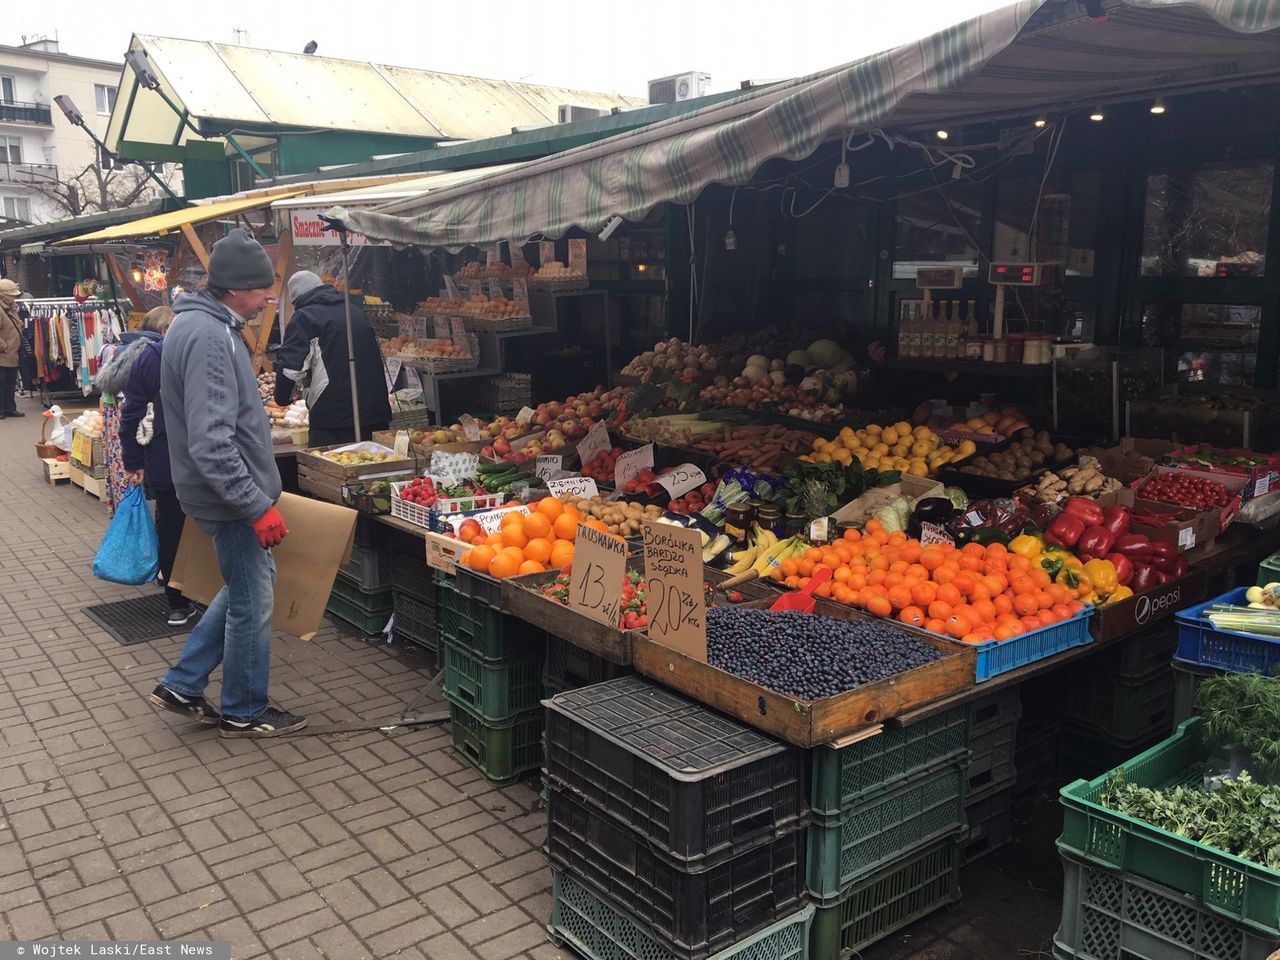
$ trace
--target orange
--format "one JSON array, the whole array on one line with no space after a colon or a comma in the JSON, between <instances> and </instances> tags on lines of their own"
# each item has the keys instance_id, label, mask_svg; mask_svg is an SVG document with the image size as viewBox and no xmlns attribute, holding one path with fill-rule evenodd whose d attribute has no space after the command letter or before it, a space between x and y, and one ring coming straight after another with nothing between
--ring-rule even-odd
<instances>
[{"instance_id":1,"label":"orange","mask_svg":"<svg viewBox=\"0 0 1280 960\"><path fill-rule=\"evenodd\" d=\"M960 557L958 561L959 567L963 570L980 573L984 571L984 562L982 558L971 554L967 554Z\"/></svg>"},{"instance_id":2,"label":"orange","mask_svg":"<svg viewBox=\"0 0 1280 960\"><path fill-rule=\"evenodd\" d=\"M1022 624L1027 631L1032 631L1040 629L1043 625L1040 621L1038 615L1026 615L1021 618Z\"/></svg>"},{"instance_id":3,"label":"orange","mask_svg":"<svg viewBox=\"0 0 1280 960\"><path fill-rule=\"evenodd\" d=\"M971 572L960 572L950 583L963 594L967 596L971 594L977 581Z\"/></svg>"},{"instance_id":4,"label":"orange","mask_svg":"<svg viewBox=\"0 0 1280 960\"><path fill-rule=\"evenodd\" d=\"M512 558L518 564L524 561L525 557L522 548L508 545L498 550L498 554L506 555Z\"/></svg>"},{"instance_id":5,"label":"orange","mask_svg":"<svg viewBox=\"0 0 1280 960\"><path fill-rule=\"evenodd\" d=\"M901 584L890 587L888 598L892 606L896 610L902 610L910 606L912 602L912 591L908 586Z\"/></svg>"},{"instance_id":6,"label":"orange","mask_svg":"<svg viewBox=\"0 0 1280 960\"><path fill-rule=\"evenodd\" d=\"M945 629L948 635L956 638L960 638L971 631L971 624L968 618L960 614L952 614L945 622Z\"/></svg>"},{"instance_id":7,"label":"orange","mask_svg":"<svg viewBox=\"0 0 1280 960\"><path fill-rule=\"evenodd\" d=\"M788 577L795 576L798 571L798 564L795 558L788 557L780 562L779 567L784 577Z\"/></svg>"},{"instance_id":8,"label":"orange","mask_svg":"<svg viewBox=\"0 0 1280 960\"><path fill-rule=\"evenodd\" d=\"M554 497L548 496L539 501L537 508L537 512L552 522L562 514L565 508L561 501Z\"/></svg>"},{"instance_id":9,"label":"orange","mask_svg":"<svg viewBox=\"0 0 1280 960\"><path fill-rule=\"evenodd\" d=\"M884 582L885 586L891 588L897 587L904 583L904 577L900 574L890 573L885 575Z\"/></svg>"},{"instance_id":10,"label":"orange","mask_svg":"<svg viewBox=\"0 0 1280 960\"><path fill-rule=\"evenodd\" d=\"M937 586L928 580L912 584L912 598L914 603L922 607L927 608L937 597Z\"/></svg>"},{"instance_id":11,"label":"orange","mask_svg":"<svg viewBox=\"0 0 1280 960\"><path fill-rule=\"evenodd\" d=\"M518 574L521 561L514 559L506 553L501 553L494 557L489 565L488 574L501 580Z\"/></svg>"},{"instance_id":12,"label":"orange","mask_svg":"<svg viewBox=\"0 0 1280 960\"><path fill-rule=\"evenodd\" d=\"M1035 613L1040 609L1034 593L1030 592L1024 592L1016 595L1014 599L1014 610L1020 615L1024 617Z\"/></svg>"},{"instance_id":13,"label":"orange","mask_svg":"<svg viewBox=\"0 0 1280 960\"><path fill-rule=\"evenodd\" d=\"M572 541L567 539L560 539L553 542L550 558L550 567L560 569L571 564L574 556L574 545Z\"/></svg>"},{"instance_id":14,"label":"orange","mask_svg":"<svg viewBox=\"0 0 1280 960\"><path fill-rule=\"evenodd\" d=\"M842 564L835 569L832 578L837 584L844 584L852 577L852 571L846 566Z\"/></svg>"},{"instance_id":15,"label":"orange","mask_svg":"<svg viewBox=\"0 0 1280 960\"><path fill-rule=\"evenodd\" d=\"M874 615L882 617L887 617L892 614L893 608L890 602L886 597L878 596L873 596L867 603L867 610Z\"/></svg>"},{"instance_id":16,"label":"orange","mask_svg":"<svg viewBox=\"0 0 1280 960\"><path fill-rule=\"evenodd\" d=\"M995 558L1006 556L1008 552L1007 548L1004 544L997 542L993 542L986 545L985 551L986 559L989 561Z\"/></svg>"},{"instance_id":17,"label":"orange","mask_svg":"<svg viewBox=\"0 0 1280 960\"><path fill-rule=\"evenodd\" d=\"M953 606L961 602L962 598L961 591L952 583L944 583L939 586L937 592L938 600L947 604Z\"/></svg>"},{"instance_id":18,"label":"orange","mask_svg":"<svg viewBox=\"0 0 1280 960\"><path fill-rule=\"evenodd\" d=\"M518 575L522 576L532 574L541 573L545 572L546 568L543 563L533 560L526 560L520 564L518 571Z\"/></svg>"},{"instance_id":19,"label":"orange","mask_svg":"<svg viewBox=\"0 0 1280 960\"><path fill-rule=\"evenodd\" d=\"M849 528L844 531L843 538L844 540L856 543L861 540L861 534L856 528Z\"/></svg>"},{"instance_id":20,"label":"orange","mask_svg":"<svg viewBox=\"0 0 1280 960\"><path fill-rule=\"evenodd\" d=\"M815 566L815 562L807 556L797 561L797 572L800 576L805 577L811 576ZM815 551L806 551L809 552L817 552Z\"/></svg>"},{"instance_id":21,"label":"orange","mask_svg":"<svg viewBox=\"0 0 1280 960\"><path fill-rule=\"evenodd\" d=\"M844 604L853 604L855 593L842 583L837 583L832 590L832 598L837 602Z\"/></svg>"},{"instance_id":22,"label":"orange","mask_svg":"<svg viewBox=\"0 0 1280 960\"><path fill-rule=\"evenodd\" d=\"M1038 616L1042 626L1049 626L1058 621L1052 610L1046 609L1039 612Z\"/></svg>"},{"instance_id":23,"label":"orange","mask_svg":"<svg viewBox=\"0 0 1280 960\"><path fill-rule=\"evenodd\" d=\"M906 575L907 578L914 581L924 581L929 579L929 572L920 563L913 563L907 568Z\"/></svg>"},{"instance_id":24,"label":"orange","mask_svg":"<svg viewBox=\"0 0 1280 960\"><path fill-rule=\"evenodd\" d=\"M993 598L1001 594L1008 588L1008 581L1004 576L988 574L982 577L981 581Z\"/></svg>"},{"instance_id":25,"label":"orange","mask_svg":"<svg viewBox=\"0 0 1280 960\"><path fill-rule=\"evenodd\" d=\"M1077 599L1071 599L1067 604L1073 615L1084 609L1085 605Z\"/></svg>"},{"instance_id":26,"label":"orange","mask_svg":"<svg viewBox=\"0 0 1280 960\"><path fill-rule=\"evenodd\" d=\"M891 563L889 570L890 573L903 574L910 566L905 560L898 560Z\"/></svg>"},{"instance_id":27,"label":"orange","mask_svg":"<svg viewBox=\"0 0 1280 960\"><path fill-rule=\"evenodd\" d=\"M592 518L582 522L587 526L602 533L608 533L610 532L607 525L601 520L596 518Z\"/></svg>"},{"instance_id":28,"label":"orange","mask_svg":"<svg viewBox=\"0 0 1280 960\"><path fill-rule=\"evenodd\" d=\"M919 559L920 564L928 571L935 571L945 563L945 557L940 547L930 546L922 549Z\"/></svg>"},{"instance_id":29,"label":"orange","mask_svg":"<svg viewBox=\"0 0 1280 960\"><path fill-rule=\"evenodd\" d=\"M481 572L487 572L489 564L497 553L492 546L482 545L471 548L462 559L470 569Z\"/></svg>"},{"instance_id":30,"label":"orange","mask_svg":"<svg viewBox=\"0 0 1280 960\"><path fill-rule=\"evenodd\" d=\"M1024 574L1020 574L1012 579L1011 584L1012 590L1016 595L1033 594L1037 588L1035 581L1030 575Z\"/></svg>"},{"instance_id":31,"label":"orange","mask_svg":"<svg viewBox=\"0 0 1280 960\"><path fill-rule=\"evenodd\" d=\"M1052 611L1058 621L1068 620L1073 615L1073 610L1065 603L1057 603L1052 607Z\"/></svg>"},{"instance_id":32,"label":"orange","mask_svg":"<svg viewBox=\"0 0 1280 960\"><path fill-rule=\"evenodd\" d=\"M803 554L803 559L816 564L822 559L822 552L820 548L814 547L808 547Z\"/></svg>"},{"instance_id":33,"label":"orange","mask_svg":"<svg viewBox=\"0 0 1280 960\"><path fill-rule=\"evenodd\" d=\"M815 597L826 598L831 598L833 587L832 581L828 580L816 588L813 593Z\"/></svg>"},{"instance_id":34,"label":"orange","mask_svg":"<svg viewBox=\"0 0 1280 960\"><path fill-rule=\"evenodd\" d=\"M783 578L780 570L776 569L770 573L772 579L781 580L785 586L792 589L796 589L800 586L799 577L793 574Z\"/></svg>"},{"instance_id":35,"label":"orange","mask_svg":"<svg viewBox=\"0 0 1280 960\"><path fill-rule=\"evenodd\" d=\"M1003 624L996 627L994 634L995 639L1001 641L1010 639L1016 635L1015 628L1006 624Z\"/></svg>"},{"instance_id":36,"label":"orange","mask_svg":"<svg viewBox=\"0 0 1280 960\"><path fill-rule=\"evenodd\" d=\"M997 615L1010 614L1013 609L1013 599L1006 594L1002 593L993 597L992 602Z\"/></svg>"},{"instance_id":37,"label":"orange","mask_svg":"<svg viewBox=\"0 0 1280 960\"><path fill-rule=\"evenodd\" d=\"M545 564L550 560L553 547L552 541L542 537L535 537L530 539L524 548L524 555L527 560Z\"/></svg>"},{"instance_id":38,"label":"orange","mask_svg":"<svg viewBox=\"0 0 1280 960\"><path fill-rule=\"evenodd\" d=\"M931 618L925 622L925 629L931 632L939 634L945 634L945 621L941 619Z\"/></svg>"},{"instance_id":39,"label":"orange","mask_svg":"<svg viewBox=\"0 0 1280 960\"><path fill-rule=\"evenodd\" d=\"M1053 597L1045 590L1039 590L1033 595L1036 599L1039 609L1043 610L1051 608L1054 603Z\"/></svg>"},{"instance_id":40,"label":"orange","mask_svg":"<svg viewBox=\"0 0 1280 960\"><path fill-rule=\"evenodd\" d=\"M502 540L504 547L522 548L527 544L529 537L525 534L522 523L514 523L508 524L504 522L501 531Z\"/></svg>"},{"instance_id":41,"label":"orange","mask_svg":"<svg viewBox=\"0 0 1280 960\"><path fill-rule=\"evenodd\" d=\"M950 563L946 563L933 571L933 577L934 581L940 584L946 584L951 582L960 572L957 566Z\"/></svg>"},{"instance_id":42,"label":"orange","mask_svg":"<svg viewBox=\"0 0 1280 960\"><path fill-rule=\"evenodd\" d=\"M963 548L961 553L974 556L981 558L985 556L986 549L983 545L973 542L969 542Z\"/></svg>"},{"instance_id":43,"label":"orange","mask_svg":"<svg viewBox=\"0 0 1280 960\"><path fill-rule=\"evenodd\" d=\"M904 544L901 553L902 559L912 564L917 563L924 549L922 544L918 541L914 540L910 540Z\"/></svg>"},{"instance_id":44,"label":"orange","mask_svg":"<svg viewBox=\"0 0 1280 960\"><path fill-rule=\"evenodd\" d=\"M484 542L489 545L500 549L503 545L501 532L496 532L488 535Z\"/></svg>"},{"instance_id":45,"label":"orange","mask_svg":"<svg viewBox=\"0 0 1280 960\"><path fill-rule=\"evenodd\" d=\"M980 623L984 623L993 622L997 614L994 606L991 600L987 599L976 599L970 604Z\"/></svg>"},{"instance_id":46,"label":"orange","mask_svg":"<svg viewBox=\"0 0 1280 960\"><path fill-rule=\"evenodd\" d=\"M900 613L898 618L901 622L920 627L924 625L926 619L924 611L919 607L914 605L903 608Z\"/></svg>"},{"instance_id":47,"label":"orange","mask_svg":"<svg viewBox=\"0 0 1280 960\"><path fill-rule=\"evenodd\" d=\"M553 529L557 538L568 541L574 540L578 523L577 512L571 514L566 508L553 522Z\"/></svg>"},{"instance_id":48,"label":"orange","mask_svg":"<svg viewBox=\"0 0 1280 960\"><path fill-rule=\"evenodd\" d=\"M512 524L523 524L525 515L513 510L504 515L500 521L500 528L504 529Z\"/></svg>"},{"instance_id":49,"label":"orange","mask_svg":"<svg viewBox=\"0 0 1280 960\"><path fill-rule=\"evenodd\" d=\"M540 513L534 512L524 518L523 526L525 533L530 539L539 538L548 538L552 533L552 521Z\"/></svg>"},{"instance_id":50,"label":"orange","mask_svg":"<svg viewBox=\"0 0 1280 960\"><path fill-rule=\"evenodd\" d=\"M932 620L944 621L951 616L953 611L951 604L938 599L928 605L928 617Z\"/></svg>"},{"instance_id":51,"label":"orange","mask_svg":"<svg viewBox=\"0 0 1280 960\"><path fill-rule=\"evenodd\" d=\"M1035 569L1031 574L1037 588L1042 589L1048 586L1052 581L1047 572L1043 569Z\"/></svg>"}]
</instances>

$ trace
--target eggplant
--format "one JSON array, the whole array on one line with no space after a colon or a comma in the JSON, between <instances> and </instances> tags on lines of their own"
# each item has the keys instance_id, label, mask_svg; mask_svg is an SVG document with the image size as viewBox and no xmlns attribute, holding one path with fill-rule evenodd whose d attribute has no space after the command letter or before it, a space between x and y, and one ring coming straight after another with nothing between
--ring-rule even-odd
<instances>
[{"instance_id":1,"label":"eggplant","mask_svg":"<svg viewBox=\"0 0 1280 960\"><path fill-rule=\"evenodd\" d=\"M907 532L908 536L916 539L920 538L923 523L931 523L942 527L958 513L949 497L929 497L918 500L908 521Z\"/></svg>"}]
</instances>

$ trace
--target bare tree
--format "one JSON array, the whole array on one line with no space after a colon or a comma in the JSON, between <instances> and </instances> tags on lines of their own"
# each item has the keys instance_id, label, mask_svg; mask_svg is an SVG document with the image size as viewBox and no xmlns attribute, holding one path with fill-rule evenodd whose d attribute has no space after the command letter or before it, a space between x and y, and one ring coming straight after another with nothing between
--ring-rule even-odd
<instances>
[{"instance_id":1,"label":"bare tree","mask_svg":"<svg viewBox=\"0 0 1280 960\"><path fill-rule=\"evenodd\" d=\"M117 161L106 170L98 162L91 162L76 174L57 179L34 171L26 183L70 217L107 211L130 206L159 188L138 163L125 164ZM156 173L166 184L173 185L175 166Z\"/></svg>"}]
</instances>

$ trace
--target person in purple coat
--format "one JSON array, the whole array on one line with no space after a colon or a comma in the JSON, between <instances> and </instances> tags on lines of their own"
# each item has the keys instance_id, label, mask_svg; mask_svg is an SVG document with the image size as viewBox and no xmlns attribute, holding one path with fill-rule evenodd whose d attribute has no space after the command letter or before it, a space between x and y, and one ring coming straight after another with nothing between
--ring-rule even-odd
<instances>
[{"instance_id":1,"label":"person in purple coat","mask_svg":"<svg viewBox=\"0 0 1280 960\"><path fill-rule=\"evenodd\" d=\"M120 428L123 463L127 480L144 484L149 498L154 499L159 552L159 567L168 603L168 625L175 626L185 625L194 614L195 608L178 590L168 584L185 522L185 515L176 494L171 476L168 444L160 395L161 361L164 335L174 315L169 307L158 307L148 313L142 327L160 334L161 338L147 343L134 361L125 386Z\"/></svg>"}]
</instances>

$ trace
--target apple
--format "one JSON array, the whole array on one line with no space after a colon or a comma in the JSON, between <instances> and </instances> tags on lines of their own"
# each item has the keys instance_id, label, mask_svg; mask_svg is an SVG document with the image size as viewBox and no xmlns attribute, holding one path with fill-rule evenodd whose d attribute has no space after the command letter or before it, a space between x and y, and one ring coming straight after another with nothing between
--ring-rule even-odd
<instances>
[{"instance_id":1,"label":"apple","mask_svg":"<svg viewBox=\"0 0 1280 960\"><path fill-rule=\"evenodd\" d=\"M511 445L505 437L498 437L492 445L494 451L500 456L505 456L511 452Z\"/></svg>"}]
</instances>

